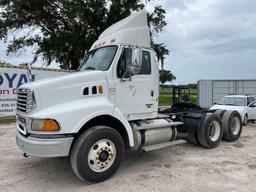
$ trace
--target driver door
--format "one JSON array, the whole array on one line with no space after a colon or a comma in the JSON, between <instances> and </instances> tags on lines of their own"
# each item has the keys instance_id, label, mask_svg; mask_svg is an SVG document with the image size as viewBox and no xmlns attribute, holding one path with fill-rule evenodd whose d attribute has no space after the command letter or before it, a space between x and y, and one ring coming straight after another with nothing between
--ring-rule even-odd
<instances>
[{"instance_id":1,"label":"driver door","mask_svg":"<svg viewBox=\"0 0 256 192\"><path fill-rule=\"evenodd\" d=\"M141 68L138 74L132 76L128 74L125 74L131 62L132 51L131 48L123 48L122 53L118 62L116 70L116 79L115 83L116 93L116 105L119 110L123 113L128 120L134 120L144 118L152 118L154 111L154 106L156 99L156 93L154 93L154 87L152 82L153 80L153 76L151 71L152 69L152 60L151 56L150 51L146 50L142 50L142 63Z\"/></svg>"}]
</instances>

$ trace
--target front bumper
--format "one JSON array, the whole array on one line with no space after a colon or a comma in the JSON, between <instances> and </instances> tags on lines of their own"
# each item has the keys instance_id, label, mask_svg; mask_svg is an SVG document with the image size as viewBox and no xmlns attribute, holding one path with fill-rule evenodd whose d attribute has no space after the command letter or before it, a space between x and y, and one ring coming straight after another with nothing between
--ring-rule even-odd
<instances>
[{"instance_id":1,"label":"front bumper","mask_svg":"<svg viewBox=\"0 0 256 192\"><path fill-rule=\"evenodd\" d=\"M16 131L16 140L17 144L22 151L29 154L33 156L44 157L59 157L68 156L73 139L73 137L57 138L51 139L53 138L45 139L38 138L32 137L26 137L23 135L17 130Z\"/></svg>"}]
</instances>

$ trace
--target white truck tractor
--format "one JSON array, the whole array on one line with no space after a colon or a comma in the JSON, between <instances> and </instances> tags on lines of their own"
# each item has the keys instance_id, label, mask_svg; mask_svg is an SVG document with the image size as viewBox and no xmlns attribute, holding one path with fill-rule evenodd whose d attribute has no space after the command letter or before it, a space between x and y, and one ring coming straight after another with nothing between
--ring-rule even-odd
<instances>
[{"instance_id":1,"label":"white truck tractor","mask_svg":"<svg viewBox=\"0 0 256 192\"><path fill-rule=\"evenodd\" d=\"M159 86L159 67L154 50L151 48L149 28L147 22L147 13L143 10L132 15L111 26L102 33L86 54L78 72L60 77L36 81L22 85L18 90L17 103L17 125L16 138L17 144L24 154L41 157L58 157L69 156L74 173L83 181L98 182L108 179L117 171L123 159L126 150L138 150L146 152L186 142L178 138L180 133L191 143L211 149L218 146L222 138L229 141L236 141L240 136L242 130L240 114L234 111L213 110L211 111L202 109L198 106L190 104L176 104L171 107L159 110L158 106Z\"/></svg>"}]
</instances>

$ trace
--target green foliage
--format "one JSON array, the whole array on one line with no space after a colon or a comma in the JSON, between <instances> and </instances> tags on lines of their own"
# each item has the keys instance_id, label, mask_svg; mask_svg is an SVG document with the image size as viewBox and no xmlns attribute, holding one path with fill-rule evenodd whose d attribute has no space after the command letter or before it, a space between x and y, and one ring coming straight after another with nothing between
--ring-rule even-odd
<instances>
[{"instance_id":1,"label":"green foliage","mask_svg":"<svg viewBox=\"0 0 256 192\"><path fill-rule=\"evenodd\" d=\"M156 53L158 60L159 63L160 61L161 65L161 69L163 69L164 61L166 55L169 55L169 51L164 44L165 43L154 43L153 41L152 46Z\"/></svg>"},{"instance_id":2,"label":"green foliage","mask_svg":"<svg viewBox=\"0 0 256 192\"><path fill-rule=\"evenodd\" d=\"M9 124L17 122L16 121L16 119L14 118L0 118L0 124Z\"/></svg>"},{"instance_id":3,"label":"green foliage","mask_svg":"<svg viewBox=\"0 0 256 192\"><path fill-rule=\"evenodd\" d=\"M170 95L160 95L159 98L159 106L171 106L172 104L172 96Z\"/></svg>"},{"instance_id":4,"label":"green foliage","mask_svg":"<svg viewBox=\"0 0 256 192\"><path fill-rule=\"evenodd\" d=\"M168 81L171 82L174 80L176 80L176 78L171 72L171 71L163 69L162 69L158 72L160 72L160 81L162 85L166 82Z\"/></svg>"},{"instance_id":5,"label":"green foliage","mask_svg":"<svg viewBox=\"0 0 256 192\"><path fill-rule=\"evenodd\" d=\"M172 89L171 87L169 88L160 88L159 105L160 106L168 106L172 105L173 100L172 93ZM190 92L191 94L190 98L190 102L194 104L197 104L197 89L191 89Z\"/></svg>"},{"instance_id":6,"label":"green foliage","mask_svg":"<svg viewBox=\"0 0 256 192\"><path fill-rule=\"evenodd\" d=\"M33 46L35 50L33 62L41 55L48 64L55 60L60 63L61 68L66 69L76 69L84 55L85 51L89 49L92 43L96 40L100 33L112 24L129 15L134 11L142 10L145 6L144 1L138 0L91 0L87 1L83 0L76 0L72 1L68 0L0 0L0 39L7 41L8 34L14 31L22 31L23 35L14 35L7 49L7 54L19 52L26 47ZM161 32L166 24L165 19L165 11L161 6L157 6L153 12L148 15L151 32L151 35ZM158 58L163 61L165 55L169 53L164 44L154 44L152 45L156 50Z\"/></svg>"}]
</instances>

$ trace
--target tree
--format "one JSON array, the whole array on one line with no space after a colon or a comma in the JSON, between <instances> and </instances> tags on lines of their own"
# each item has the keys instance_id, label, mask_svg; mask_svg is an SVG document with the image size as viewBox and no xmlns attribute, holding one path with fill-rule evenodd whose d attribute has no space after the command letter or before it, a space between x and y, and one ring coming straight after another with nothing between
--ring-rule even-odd
<instances>
[{"instance_id":1,"label":"tree","mask_svg":"<svg viewBox=\"0 0 256 192\"><path fill-rule=\"evenodd\" d=\"M138 0L76 0L74 1L66 0L0 0L0 39L7 41L8 37L12 32L21 30L24 35L14 35L7 49L7 54L16 53L21 51L26 47L34 47L34 56L33 63L41 55L48 65L54 60L60 63L60 67L64 69L77 69L79 65L80 61L83 57L85 52L97 38L102 31L112 24L129 15L134 11L142 10L145 6L144 1ZM148 15L151 32L152 36L162 31L166 25L165 18L165 10L160 6L156 6L154 11ZM163 61L165 55L169 53L163 44L157 44L152 41L153 46L156 50L158 58Z\"/></svg>"},{"instance_id":2,"label":"tree","mask_svg":"<svg viewBox=\"0 0 256 192\"><path fill-rule=\"evenodd\" d=\"M160 72L160 81L162 85L168 81L171 82L174 80L176 80L176 78L171 72L171 71L163 69L161 69Z\"/></svg>"},{"instance_id":3,"label":"tree","mask_svg":"<svg viewBox=\"0 0 256 192\"><path fill-rule=\"evenodd\" d=\"M159 62L160 60L161 68L162 69L163 69L164 63L165 55L169 55L169 51L163 43L154 43L153 41L152 45L154 50L155 50L158 60Z\"/></svg>"}]
</instances>

